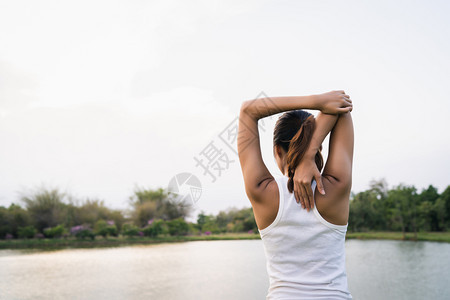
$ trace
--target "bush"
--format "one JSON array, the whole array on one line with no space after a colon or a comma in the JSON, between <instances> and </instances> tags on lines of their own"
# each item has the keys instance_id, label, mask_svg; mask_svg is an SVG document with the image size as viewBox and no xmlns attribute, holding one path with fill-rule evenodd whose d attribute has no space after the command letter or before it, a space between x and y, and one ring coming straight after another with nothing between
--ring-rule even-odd
<instances>
[{"instance_id":1,"label":"bush","mask_svg":"<svg viewBox=\"0 0 450 300\"><path fill-rule=\"evenodd\" d=\"M178 235L185 235L187 234L189 230L189 226L186 221L182 218L181 217L167 222L169 234L173 236Z\"/></svg>"},{"instance_id":2,"label":"bush","mask_svg":"<svg viewBox=\"0 0 450 300\"><path fill-rule=\"evenodd\" d=\"M138 236L140 231L138 227L132 224L127 223L122 226L122 234L130 237L133 236Z\"/></svg>"},{"instance_id":3,"label":"bush","mask_svg":"<svg viewBox=\"0 0 450 300\"><path fill-rule=\"evenodd\" d=\"M71 234L75 236L76 238L81 239L90 238L93 240L95 239L95 235L90 227L86 225L79 225L71 228Z\"/></svg>"},{"instance_id":4,"label":"bush","mask_svg":"<svg viewBox=\"0 0 450 300\"><path fill-rule=\"evenodd\" d=\"M153 237L157 237L157 236L166 232L167 232L167 226L164 221L160 219L160 220L153 221L151 224L143 229L143 232L145 236Z\"/></svg>"},{"instance_id":5,"label":"bush","mask_svg":"<svg viewBox=\"0 0 450 300\"><path fill-rule=\"evenodd\" d=\"M83 230L82 230L76 234L76 237L80 239L82 239L89 238L93 240L95 239L95 235L92 230L93 229L88 228Z\"/></svg>"},{"instance_id":6,"label":"bush","mask_svg":"<svg viewBox=\"0 0 450 300\"><path fill-rule=\"evenodd\" d=\"M42 239L45 238L44 234L40 233L36 233L34 237L34 238L38 239Z\"/></svg>"},{"instance_id":7,"label":"bush","mask_svg":"<svg viewBox=\"0 0 450 300\"><path fill-rule=\"evenodd\" d=\"M112 223L114 222L109 223L103 220L98 220L95 226L95 234L103 236L105 238L108 236L117 236L118 232L117 228L115 224Z\"/></svg>"},{"instance_id":8,"label":"bush","mask_svg":"<svg viewBox=\"0 0 450 300\"><path fill-rule=\"evenodd\" d=\"M211 233L217 234L221 232L218 226L215 222L211 221L207 221L202 227L202 230L203 232L208 231L213 232Z\"/></svg>"},{"instance_id":9,"label":"bush","mask_svg":"<svg viewBox=\"0 0 450 300\"><path fill-rule=\"evenodd\" d=\"M66 232L66 230L63 225L59 225L54 227L44 229L44 233L45 237L50 238L59 238L63 236Z\"/></svg>"},{"instance_id":10,"label":"bush","mask_svg":"<svg viewBox=\"0 0 450 300\"><path fill-rule=\"evenodd\" d=\"M243 232L244 230L244 226L242 221L240 220L236 220L233 227L233 232Z\"/></svg>"},{"instance_id":11,"label":"bush","mask_svg":"<svg viewBox=\"0 0 450 300\"><path fill-rule=\"evenodd\" d=\"M189 234L193 234L197 235L201 234L201 229L200 231L201 227L197 224L193 223L188 223L189 229Z\"/></svg>"},{"instance_id":12,"label":"bush","mask_svg":"<svg viewBox=\"0 0 450 300\"><path fill-rule=\"evenodd\" d=\"M19 227L18 230L18 237L21 238L33 238L35 235L37 231L36 230L33 226L28 226L24 227Z\"/></svg>"}]
</instances>

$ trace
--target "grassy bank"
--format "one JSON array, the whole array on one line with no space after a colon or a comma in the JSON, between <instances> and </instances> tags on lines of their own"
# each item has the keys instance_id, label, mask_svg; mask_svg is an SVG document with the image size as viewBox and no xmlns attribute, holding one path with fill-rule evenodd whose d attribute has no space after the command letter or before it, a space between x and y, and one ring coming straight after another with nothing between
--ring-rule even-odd
<instances>
[{"instance_id":1,"label":"grassy bank","mask_svg":"<svg viewBox=\"0 0 450 300\"><path fill-rule=\"evenodd\" d=\"M237 233L227 233L225 234L179 236L167 236L155 238L141 237L136 237L132 238L124 237L96 238L95 240L79 240L71 238L67 239L28 239L0 240L0 249L28 249L32 248L43 249L72 248L112 247L136 244L144 245L149 244L177 242L217 240L237 240L260 239L259 234ZM373 239L394 240L414 240L414 235L408 232L405 239L401 232L347 232L347 239ZM417 241L425 241L446 242L450 243L450 232L420 232L417 236Z\"/></svg>"},{"instance_id":2,"label":"grassy bank","mask_svg":"<svg viewBox=\"0 0 450 300\"><path fill-rule=\"evenodd\" d=\"M24 239L0 240L0 249L21 249L34 248L43 249L66 248L83 248L106 247L125 246L123 245L142 244L142 245L149 244L164 243L177 242L196 241L209 240L232 240L255 239L260 239L259 234L239 233L228 233L224 234L200 235L176 236L164 236L155 238L143 237L114 237L104 238L98 237L94 240L87 239L83 240L73 239L75 238L61 239Z\"/></svg>"},{"instance_id":3,"label":"grassy bank","mask_svg":"<svg viewBox=\"0 0 450 300\"><path fill-rule=\"evenodd\" d=\"M404 239L402 232L348 232L346 236L347 239L374 239L397 240L411 240L424 241L445 242L450 243L450 232L418 232L416 240L413 233L407 233Z\"/></svg>"}]
</instances>

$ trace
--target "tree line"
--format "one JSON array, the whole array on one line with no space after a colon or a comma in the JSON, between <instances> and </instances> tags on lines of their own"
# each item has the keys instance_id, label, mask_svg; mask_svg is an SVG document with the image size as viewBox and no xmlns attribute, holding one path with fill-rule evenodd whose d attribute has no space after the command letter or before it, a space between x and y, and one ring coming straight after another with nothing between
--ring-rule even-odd
<instances>
[{"instance_id":1,"label":"tree line","mask_svg":"<svg viewBox=\"0 0 450 300\"><path fill-rule=\"evenodd\" d=\"M0 207L0 239L12 239L19 238L23 239L40 238L70 238L89 239L124 236L131 237L148 237L209 234L229 232L247 232L256 233L257 229L252 209L248 208L239 209L233 208L221 212L216 216L202 212L198 216L198 222L191 222L185 221L192 212L192 206L178 196L170 193L163 189L150 189L136 188L133 194L129 199L129 209L123 210L117 210L106 207L103 201L96 199L87 199L83 201L78 201L71 196L56 189L48 189L43 187L20 197L20 204L12 204L8 207Z\"/></svg>"},{"instance_id":2,"label":"tree line","mask_svg":"<svg viewBox=\"0 0 450 300\"><path fill-rule=\"evenodd\" d=\"M111 209L105 206L103 201L96 199L76 200L71 196L56 189L41 188L20 197L20 204L12 204L8 207L0 207L0 239L31 238L89 238L118 236L155 237L169 235L190 235L246 232L258 233L252 208L231 208L220 212L216 215L199 212L196 222L189 222L185 220L192 212L192 205L163 189L152 189L136 188L129 200L129 209L125 210ZM434 231L446 231L450 229L450 185L441 193L432 185L420 192L413 186L401 184L389 189L385 179L371 181L367 190L351 195L350 201L349 230L353 232L370 231L399 231L403 232Z\"/></svg>"},{"instance_id":3,"label":"tree line","mask_svg":"<svg viewBox=\"0 0 450 300\"><path fill-rule=\"evenodd\" d=\"M419 192L413 185L400 184L390 189L385 179L370 181L369 189L365 191L352 195L350 203L349 226L349 230L354 232L369 231L402 231L404 236L406 232L411 232L417 234L418 231L446 231L450 229L450 185L439 195L437 188L431 185Z\"/></svg>"}]
</instances>

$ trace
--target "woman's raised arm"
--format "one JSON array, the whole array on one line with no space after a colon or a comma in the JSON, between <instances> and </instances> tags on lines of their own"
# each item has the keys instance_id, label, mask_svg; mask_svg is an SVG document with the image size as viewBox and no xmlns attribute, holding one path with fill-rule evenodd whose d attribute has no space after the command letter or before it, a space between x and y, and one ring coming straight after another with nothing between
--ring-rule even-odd
<instances>
[{"instance_id":1,"label":"woman's raised arm","mask_svg":"<svg viewBox=\"0 0 450 300\"><path fill-rule=\"evenodd\" d=\"M336 123L331 132L329 144L329 154L322 174L324 186L327 191L326 195L317 194L315 198L317 202L317 207L325 219L333 224L344 225L348 223L349 207L349 198L351 190L352 182L353 148L354 150L354 132L352 118L350 112L339 115Z\"/></svg>"},{"instance_id":2,"label":"woman's raised arm","mask_svg":"<svg viewBox=\"0 0 450 300\"><path fill-rule=\"evenodd\" d=\"M319 110L327 114L339 114L348 112L352 104L352 102L343 90L338 90L316 95L306 96L267 97L244 101L241 107L241 113L244 112L257 120L271 115L286 111L301 109Z\"/></svg>"},{"instance_id":3,"label":"woman's raised arm","mask_svg":"<svg viewBox=\"0 0 450 300\"><path fill-rule=\"evenodd\" d=\"M328 135L335 125L338 119L338 115L325 114L320 111L315 121L315 129L309 146L302 159L296 169L293 177L294 185L294 193L296 194L296 198L301 203L302 207L308 210L314 207L314 202L311 184L312 179L316 179L317 187L320 193L325 194L325 190L323 185L321 173L320 172L315 161L315 157L321 146L326 136Z\"/></svg>"},{"instance_id":4,"label":"woman's raised arm","mask_svg":"<svg viewBox=\"0 0 450 300\"><path fill-rule=\"evenodd\" d=\"M308 96L276 97L271 98L267 97L243 102L241 107L239 119L238 142L238 153L244 180L246 192L250 199L256 201L261 198L268 183L274 179L268 170L263 161L261 154L258 127L258 120L271 115L286 111L300 109L315 109L320 110L326 113L343 113L351 110L352 106L351 101L344 91L334 91L323 94Z\"/></svg>"}]
</instances>

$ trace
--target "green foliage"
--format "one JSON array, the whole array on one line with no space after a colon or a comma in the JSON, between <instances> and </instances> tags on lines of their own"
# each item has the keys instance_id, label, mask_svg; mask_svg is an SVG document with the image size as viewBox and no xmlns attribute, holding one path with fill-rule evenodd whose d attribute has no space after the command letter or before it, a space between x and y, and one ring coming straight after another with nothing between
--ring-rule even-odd
<instances>
[{"instance_id":1,"label":"green foliage","mask_svg":"<svg viewBox=\"0 0 450 300\"><path fill-rule=\"evenodd\" d=\"M189 230L189 226L186 221L182 218L181 217L176 219L168 221L166 223L168 227L169 234L173 236L176 235L187 235L187 234Z\"/></svg>"},{"instance_id":2,"label":"green foliage","mask_svg":"<svg viewBox=\"0 0 450 300\"><path fill-rule=\"evenodd\" d=\"M189 222L188 225L189 229L188 230L188 234L191 235L197 235L201 233L201 229L197 223L193 223Z\"/></svg>"},{"instance_id":3,"label":"green foliage","mask_svg":"<svg viewBox=\"0 0 450 300\"><path fill-rule=\"evenodd\" d=\"M54 227L44 229L44 233L45 237L50 238L59 238L63 236L67 232L64 226L63 225L59 225Z\"/></svg>"},{"instance_id":4,"label":"green foliage","mask_svg":"<svg viewBox=\"0 0 450 300\"><path fill-rule=\"evenodd\" d=\"M33 238L37 232L35 228L32 226L28 226L24 227L19 227L18 230L18 237L20 238L24 238L28 239L29 238Z\"/></svg>"},{"instance_id":5,"label":"green foliage","mask_svg":"<svg viewBox=\"0 0 450 300\"><path fill-rule=\"evenodd\" d=\"M132 213L132 217L135 224L141 227L146 226L149 220L154 219L173 220L179 218L184 218L190 214L192 206L185 201L178 201L174 195L161 188L157 190L136 188L133 196L129 199L133 209Z\"/></svg>"},{"instance_id":6,"label":"green foliage","mask_svg":"<svg viewBox=\"0 0 450 300\"><path fill-rule=\"evenodd\" d=\"M202 210L198 215L197 218L197 223L200 228L202 228L203 225L207 222L209 217L207 215L206 216Z\"/></svg>"},{"instance_id":7,"label":"green foliage","mask_svg":"<svg viewBox=\"0 0 450 300\"><path fill-rule=\"evenodd\" d=\"M0 239L41 237L54 238L68 235L66 228L70 228L71 235L81 239L89 238L94 239L97 234L104 237L117 236L120 231L123 236L137 236L142 235L153 237L170 234L171 236L193 234L206 234L250 232L258 233L252 207L239 209L233 208L221 211L217 215L207 214L203 211L198 214L196 223L188 223L184 220L189 214L192 207L188 204L177 200L174 196L163 189L136 189L131 199L132 209L128 211L112 210L105 206L103 201L88 199L81 203L54 188L50 190L42 188L22 198L26 208L12 203L8 208L0 207ZM440 194L432 184L419 193L414 186L399 185L389 189L386 180L371 180L369 189L356 194L351 194L349 222L349 231L356 232L381 231L401 231L404 238L410 231L416 236L422 232L450 231L450 185Z\"/></svg>"},{"instance_id":8,"label":"green foliage","mask_svg":"<svg viewBox=\"0 0 450 300\"><path fill-rule=\"evenodd\" d=\"M202 227L202 232L206 232L209 231L214 234L220 233L221 232L217 223L216 223L214 218L209 218L209 219Z\"/></svg>"},{"instance_id":9,"label":"green foliage","mask_svg":"<svg viewBox=\"0 0 450 300\"><path fill-rule=\"evenodd\" d=\"M123 214L119 211L109 209L105 206L103 201L87 199L79 206L74 206L71 210L71 214L70 218L73 222L73 225L78 224L88 224L93 227L95 227L96 222L100 220L113 220L117 227L121 227L125 220Z\"/></svg>"},{"instance_id":10,"label":"green foliage","mask_svg":"<svg viewBox=\"0 0 450 300\"><path fill-rule=\"evenodd\" d=\"M118 235L118 231L116 225L114 224L109 224L107 221L103 220L98 220L95 225L94 229L94 233L97 235L100 235L104 237L105 238L109 236L116 236Z\"/></svg>"},{"instance_id":11,"label":"green foliage","mask_svg":"<svg viewBox=\"0 0 450 300\"><path fill-rule=\"evenodd\" d=\"M19 206L20 205L12 204L8 208L0 207L0 238L4 238L8 233L18 238L18 228L27 226L31 225L30 218L28 211Z\"/></svg>"},{"instance_id":12,"label":"green foliage","mask_svg":"<svg viewBox=\"0 0 450 300\"><path fill-rule=\"evenodd\" d=\"M157 202L145 202L139 204L135 206L134 211L134 222L140 226L143 226L148 223L148 221L152 219L156 216L157 206Z\"/></svg>"},{"instance_id":13,"label":"green foliage","mask_svg":"<svg viewBox=\"0 0 450 300\"><path fill-rule=\"evenodd\" d=\"M0 239L1 239L5 238L7 234L12 234L11 225L10 226L9 214L6 208L4 207L0 207Z\"/></svg>"},{"instance_id":14,"label":"green foliage","mask_svg":"<svg viewBox=\"0 0 450 300\"><path fill-rule=\"evenodd\" d=\"M145 236L154 237L156 237L160 235L168 232L168 226L167 226L165 221L160 219L154 221L149 225L143 229L143 232Z\"/></svg>"},{"instance_id":15,"label":"green foliage","mask_svg":"<svg viewBox=\"0 0 450 300\"><path fill-rule=\"evenodd\" d=\"M138 227L134 225L129 223L124 223L122 227L122 234L130 237L134 236L138 236L140 231Z\"/></svg>"},{"instance_id":16,"label":"green foliage","mask_svg":"<svg viewBox=\"0 0 450 300\"><path fill-rule=\"evenodd\" d=\"M232 208L225 211L220 211L217 216L209 215L205 215L202 211L197 218L202 222L198 224L202 224L201 228L202 232L210 231L212 233L239 232L250 232L248 231L258 232L257 226L255 220L252 207L240 209Z\"/></svg>"},{"instance_id":17,"label":"green foliage","mask_svg":"<svg viewBox=\"0 0 450 300\"><path fill-rule=\"evenodd\" d=\"M25 203L28 211L32 219L33 223L40 232L45 228L51 227L55 226L64 222L65 212L65 206L63 201L66 196L64 193L62 193L57 189L48 190L44 188L40 188L34 193L30 195L26 196L22 196L21 200Z\"/></svg>"},{"instance_id":18,"label":"green foliage","mask_svg":"<svg viewBox=\"0 0 450 300\"><path fill-rule=\"evenodd\" d=\"M95 235L92 230L93 229L85 228L87 229L80 230L76 235L76 236L78 239L82 239L91 238L89 239L93 240L95 239Z\"/></svg>"},{"instance_id":19,"label":"green foliage","mask_svg":"<svg viewBox=\"0 0 450 300\"><path fill-rule=\"evenodd\" d=\"M353 196L350 202L349 230L354 232L369 231L401 231L404 237L407 232L413 232L416 237L418 232L423 231L444 231L450 229L449 223L450 197L450 186L440 195L435 187L431 185L427 188L418 193L415 187L401 184L388 190L385 180L379 181L372 181L370 189L359 193Z\"/></svg>"}]
</instances>

